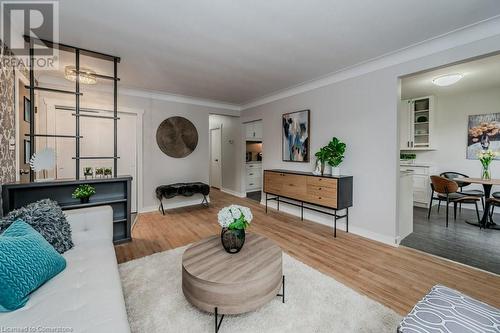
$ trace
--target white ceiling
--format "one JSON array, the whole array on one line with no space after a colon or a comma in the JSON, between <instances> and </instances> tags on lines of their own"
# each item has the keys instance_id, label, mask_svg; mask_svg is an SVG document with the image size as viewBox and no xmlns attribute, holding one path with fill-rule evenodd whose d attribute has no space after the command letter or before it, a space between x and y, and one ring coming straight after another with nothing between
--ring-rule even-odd
<instances>
[{"instance_id":1,"label":"white ceiling","mask_svg":"<svg viewBox=\"0 0 500 333\"><path fill-rule=\"evenodd\" d=\"M120 0L60 0L60 42L123 57L118 71L124 87L151 90L241 104L397 50L428 39L500 14L500 0L319 0L216 0L204 1L186 0L142 1Z\"/></svg>"},{"instance_id":2,"label":"white ceiling","mask_svg":"<svg viewBox=\"0 0 500 333\"><path fill-rule=\"evenodd\" d=\"M402 99L407 99L432 95L438 95L455 94L465 92L476 91L491 88L500 88L500 55L495 55L467 62L417 74L403 79L401 86L401 91ZM452 85L444 87L437 86L432 83L433 79L440 75L459 73L464 75L463 79Z\"/></svg>"}]
</instances>

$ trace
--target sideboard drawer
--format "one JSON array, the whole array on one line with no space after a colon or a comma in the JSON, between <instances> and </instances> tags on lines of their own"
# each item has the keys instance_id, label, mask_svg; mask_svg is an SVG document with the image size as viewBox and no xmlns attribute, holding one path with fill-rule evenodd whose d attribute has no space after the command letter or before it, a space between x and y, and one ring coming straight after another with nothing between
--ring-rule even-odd
<instances>
[{"instance_id":1,"label":"sideboard drawer","mask_svg":"<svg viewBox=\"0 0 500 333\"><path fill-rule=\"evenodd\" d=\"M336 194L334 197L327 196L313 195L312 194L307 196L307 201L311 203L319 205L333 208L337 208L337 198Z\"/></svg>"},{"instance_id":2,"label":"sideboard drawer","mask_svg":"<svg viewBox=\"0 0 500 333\"><path fill-rule=\"evenodd\" d=\"M264 172L264 192L266 192L276 194L281 193L283 186L282 177L280 173L272 172Z\"/></svg>"},{"instance_id":3,"label":"sideboard drawer","mask_svg":"<svg viewBox=\"0 0 500 333\"><path fill-rule=\"evenodd\" d=\"M328 197L332 198L336 198L337 196L337 188L319 186L307 185L307 194L310 195Z\"/></svg>"},{"instance_id":4,"label":"sideboard drawer","mask_svg":"<svg viewBox=\"0 0 500 333\"><path fill-rule=\"evenodd\" d=\"M337 188L337 179L327 178L312 176L307 176L307 184L309 185L321 187Z\"/></svg>"}]
</instances>

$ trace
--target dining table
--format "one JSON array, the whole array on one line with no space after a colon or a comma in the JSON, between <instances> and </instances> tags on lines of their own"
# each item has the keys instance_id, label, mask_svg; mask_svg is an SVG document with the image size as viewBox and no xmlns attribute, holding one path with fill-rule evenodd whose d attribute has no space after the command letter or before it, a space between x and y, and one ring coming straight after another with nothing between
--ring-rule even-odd
<instances>
[{"instance_id":1,"label":"dining table","mask_svg":"<svg viewBox=\"0 0 500 333\"><path fill-rule=\"evenodd\" d=\"M458 177L453 179L454 181L459 182L471 183L476 184L480 184L483 186L485 198L485 203L483 215L479 222L465 221L469 224L477 226L481 228L492 229L500 230L500 226L493 221L492 216L488 213L490 212L491 204L489 200L491 193L492 187L495 185L500 185L500 179L488 179L476 178L462 177Z\"/></svg>"}]
</instances>

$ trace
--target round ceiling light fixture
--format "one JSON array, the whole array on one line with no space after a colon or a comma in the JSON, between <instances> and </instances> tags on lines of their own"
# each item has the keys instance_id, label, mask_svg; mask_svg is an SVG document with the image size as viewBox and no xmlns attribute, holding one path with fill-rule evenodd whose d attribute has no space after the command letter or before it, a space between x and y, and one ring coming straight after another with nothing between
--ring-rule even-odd
<instances>
[{"instance_id":1,"label":"round ceiling light fixture","mask_svg":"<svg viewBox=\"0 0 500 333\"><path fill-rule=\"evenodd\" d=\"M456 83L463 78L464 75L459 73L455 73L453 74L449 74L443 75L436 77L432 80L432 83L438 86L448 86L452 85Z\"/></svg>"},{"instance_id":2,"label":"round ceiling light fixture","mask_svg":"<svg viewBox=\"0 0 500 333\"><path fill-rule=\"evenodd\" d=\"M97 82L96 76L94 71L90 69L86 68L80 67L79 71L79 75L80 83L90 85L96 84ZM70 81L75 82L77 77L77 71L75 66L66 66L65 69L65 78Z\"/></svg>"}]
</instances>

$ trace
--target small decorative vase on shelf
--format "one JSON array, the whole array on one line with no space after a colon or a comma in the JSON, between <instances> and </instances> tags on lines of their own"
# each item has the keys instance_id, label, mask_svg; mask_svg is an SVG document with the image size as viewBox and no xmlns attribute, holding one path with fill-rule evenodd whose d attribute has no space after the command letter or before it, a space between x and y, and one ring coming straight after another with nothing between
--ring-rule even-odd
<instances>
[{"instance_id":1,"label":"small decorative vase on shelf","mask_svg":"<svg viewBox=\"0 0 500 333\"><path fill-rule=\"evenodd\" d=\"M341 174L340 169L340 167L336 166L337 167L332 167L332 170L331 175L334 176L339 176Z\"/></svg>"},{"instance_id":2,"label":"small decorative vase on shelf","mask_svg":"<svg viewBox=\"0 0 500 333\"><path fill-rule=\"evenodd\" d=\"M218 214L218 222L222 228L221 235L221 242L225 251L231 254L238 253L243 247L245 240L245 230L253 218L253 216L249 208L237 205L230 205L232 206L225 207L220 210Z\"/></svg>"},{"instance_id":3,"label":"small decorative vase on shelf","mask_svg":"<svg viewBox=\"0 0 500 333\"><path fill-rule=\"evenodd\" d=\"M81 197L80 200L81 203L84 204L89 203L89 201L90 197Z\"/></svg>"},{"instance_id":4,"label":"small decorative vase on shelf","mask_svg":"<svg viewBox=\"0 0 500 333\"><path fill-rule=\"evenodd\" d=\"M226 252L233 254L238 253L242 248L244 244L245 240L245 229L236 229L232 230L227 228L223 228L221 232L221 241L224 248Z\"/></svg>"}]
</instances>

